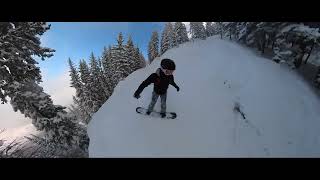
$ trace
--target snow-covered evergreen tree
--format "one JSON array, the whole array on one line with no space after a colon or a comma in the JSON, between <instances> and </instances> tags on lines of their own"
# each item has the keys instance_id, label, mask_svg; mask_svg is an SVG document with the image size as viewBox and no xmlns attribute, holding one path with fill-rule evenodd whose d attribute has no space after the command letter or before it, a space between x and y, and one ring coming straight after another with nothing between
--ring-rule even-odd
<instances>
[{"instance_id":1,"label":"snow-covered evergreen tree","mask_svg":"<svg viewBox=\"0 0 320 180\"><path fill-rule=\"evenodd\" d=\"M222 28L224 32L225 35L231 40L237 37L237 22L226 22L222 23Z\"/></svg>"},{"instance_id":2,"label":"snow-covered evergreen tree","mask_svg":"<svg viewBox=\"0 0 320 180\"><path fill-rule=\"evenodd\" d=\"M166 23L168 24L167 26L167 30L169 42L169 49L173 48L175 45L175 39L173 31L173 24L170 22Z\"/></svg>"},{"instance_id":3,"label":"snow-covered evergreen tree","mask_svg":"<svg viewBox=\"0 0 320 180\"><path fill-rule=\"evenodd\" d=\"M149 63L151 63L155 58L159 56L159 37L157 31L154 31L153 33L152 31L152 35L148 45L148 55Z\"/></svg>"},{"instance_id":4,"label":"snow-covered evergreen tree","mask_svg":"<svg viewBox=\"0 0 320 180\"><path fill-rule=\"evenodd\" d=\"M176 22L174 25L174 34L176 37L175 36L176 43L177 45L182 44L188 41L189 40L187 32L185 25L181 22Z\"/></svg>"},{"instance_id":5,"label":"snow-covered evergreen tree","mask_svg":"<svg viewBox=\"0 0 320 180\"><path fill-rule=\"evenodd\" d=\"M268 48L272 49L275 55L274 54L273 60L276 62L289 64L288 65L293 68L299 68L303 62L306 63L314 47L317 47L319 44L319 29L307 26L303 23L285 22L230 22L226 23L221 23L223 31L222 31L225 36L233 37L248 46L256 48L263 53L267 47Z\"/></svg>"},{"instance_id":6,"label":"snow-covered evergreen tree","mask_svg":"<svg viewBox=\"0 0 320 180\"><path fill-rule=\"evenodd\" d=\"M89 59L90 63L90 76L91 82L88 83L88 88L90 88L92 100L93 100L93 104L92 111L94 112L98 111L98 110L105 101L106 99L106 95L104 91L103 85L103 81L101 75L102 75L101 70L99 67L99 63L97 59L92 52Z\"/></svg>"},{"instance_id":7,"label":"snow-covered evergreen tree","mask_svg":"<svg viewBox=\"0 0 320 180\"><path fill-rule=\"evenodd\" d=\"M206 27L205 28L206 32L206 36L209 37L214 35L214 27L212 23L213 22L206 22Z\"/></svg>"},{"instance_id":8,"label":"snow-covered evergreen tree","mask_svg":"<svg viewBox=\"0 0 320 180\"><path fill-rule=\"evenodd\" d=\"M168 49L172 48L172 32L173 28L171 23L169 21L167 24L166 22L164 29L162 33L160 47L160 55L164 54Z\"/></svg>"},{"instance_id":9,"label":"snow-covered evergreen tree","mask_svg":"<svg viewBox=\"0 0 320 180\"><path fill-rule=\"evenodd\" d=\"M68 61L70 69L70 73L71 81L71 87L74 87L76 90L76 95L77 97L81 96L82 90L82 86L80 78L79 73L70 58L69 57Z\"/></svg>"},{"instance_id":10,"label":"snow-covered evergreen tree","mask_svg":"<svg viewBox=\"0 0 320 180\"><path fill-rule=\"evenodd\" d=\"M108 53L109 53L107 48L105 47L104 47L101 58L102 68L104 75L106 74L108 67L107 60L108 62Z\"/></svg>"},{"instance_id":11,"label":"snow-covered evergreen tree","mask_svg":"<svg viewBox=\"0 0 320 180\"><path fill-rule=\"evenodd\" d=\"M314 79L314 83L317 88L320 88L320 66L318 66L318 70L315 78Z\"/></svg>"},{"instance_id":12,"label":"snow-covered evergreen tree","mask_svg":"<svg viewBox=\"0 0 320 180\"><path fill-rule=\"evenodd\" d=\"M69 116L62 106L54 105L49 95L44 92L42 87L38 86L41 81L40 68L36 66L37 62L34 58L34 56L39 56L42 60L53 55L54 50L40 46L40 36L51 27L43 22L2 22L0 25L0 96L3 103L7 103L7 97L10 97L10 103L15 111L19 111L27 117L31 118L34 126L39 130L44 131L46 139L67 146L88 145L87 137L85 132L75 121L75 116Z\"/></svg>"},{"instance_id":13,"label":"snow-covered evergreen tree","mask_svg":"<svg viewBox=\"0 0 320 180\"><path fill-rule=\"evenodd\" d=\"M102 62L100 57L98 55L97 60L98 64L98 68L102 71L103 71Z\"/></svg>"},{"instance_id":14,"label":"snow-covered evergreen tree","mask_svg":"<svg viewBox=\"0 0 320 180\"><path fill-rule=\"evenodd\" d=\"M89 84L91 80L90 72L89 67L87 64L87 62L83 59L79 61L79 67L80 77L81 81L84 86Z\"/></svg>"},{"instance_id":15,"label":"snow-covered evergreen tree","mask_svg":"<svg viewBox=\"0 0 320 180\"><path fill-rule=\"evenodd\" d=\"M80 60L79 67L79 69L81 81L83 85L82 89L83 91L83 95L81 99L81 103L82 105L85 109L83 110L85 114L85 122L87 123L89 122L94 111L94 106L93 108L94 102L94 98L93 98L91 89L90 89L92 81L89 68L85 60Z\"/></svg>"},{"instance_id":16,"label":"snow-covered evergreen tree","mask_svg":"<svg viewBox=\"0 0 320 180\"><path fill-rule=\"evenodd\" d=\"M171 44L170 48L176 47L178 46L177 37L178 39L177 35L178 36L174 28L174 24L176 23L170 23L169 27L169 31L170 43Z\"/></svg>"},{"instance_id":17,"label":"snow-covered evergreen tree","mask_svg":"<svg viewBox=\"0 0 320 180\"><path fill-rule=\"evenodd\" d=\"M105 46L104 49L101 60L103 68L104 77L105 91L108 92L108 97L110 96L113 89L113 83L111 79L112 72L112 68L111 61L112 60L111 55L111 45L110 47L109 45L108 50Z\"/></svg>"},{"instance_id":18,"label":"snow-covered evergreen tree","mask_svg":"<svg viewBox=\"0 0 320 180\"><path fill-rule=\"evenodd\" d=\"M279 32L276 37L277 38L274 50L275 56L273 59L278 62L286 63L293 68L299 68L303 61L305 54L311 54L313 47L319 45L320 34L318 28L311 28L302 24L291 23L285 25Z\"/></svg>"},{"instance_id":19,"label":"snow-covered evergreen tree","mask_svg":"<svg viewBox=\"0 0 320 180\"><path fill-rule=\"evenodd\" d=\"M105 102L111 95L111 89L110 89L108 80L105 75L105 72L103 62L102 64L103 59L102 59L103 57L99 58L98 57L99 69L99 82L102 89L101 89L104 94L104 98L103 102Z\"/></svg>"},{"instance_id":20,"label":"snow-covered evergreen tree","mask_svg":"<svg viewBox=\"0 0 320 180\"><path fill-rule=\"evenodd\" d=\"M138 47L136 50L137 53L138 51L139 56L138 57L140 58L137 58L137 65L138 69L146 67L146 61L142 53L139 49Z\"/></svg>"},{"instance_id":21,"label":"snow-covered evergreen tree","mask_svg":"<svg viewBox=\"0 0 320 180\"><path fill-rule=\"evenodd\" d=\"M74 113L73 114L77 117L79 121L85 122L85 119L87 119L86 114L86 109L84 106L84 100L85 96L83 92L83 85L81 81L80 76L78 71L74 65L74 64L69 57L68 61L70 69L71 83L71 87L74 87L76 90L76 94L77 95L73 96L73 102L74 106L72 109Z\"/></svg>"},{"instance_id":22,"label":"snow-covered evergreen tree","mask_svg":"<svg viewBox=\"0 0 320 180\"><path fill-rule=\"evenodd\" d=\"M128 40L126 46L126 54L128 66L128 70L125 75L124 77L126 77L133 72L140 68L138 65L138 62L136 58L135 60L135 50L134 45L132 39L131 35L130 37L129 35Z\"/></svg>"},{"instance_id":23,"label":"snow-covered evergreen tree","mask_svg":"<svg viewBox=\"0 0 320 180\"><path fill-rule=\"evenodd\" d=\"M115 46L109 46L108 51L107 57L108 57L106 62L107 70L105 73L106 76L109 83L110 88L113 92L114 87L117 85L118 81L115 80L118 80L114 78L114 74L116 73L116 67L114 63L112 63L118 59L116 59L117 47Z\"/></svg>"},{"instance_id":24,"label":"snow-covered evergreen tree","mask_svg":"<svg viewBox=\"0 0 320 180\"><path fill-rule=\"evenodd\" d=\"M136 47L134 53L134 57L136 64L137 67L140 68L144 68L140 65L144 65L143 64L141 60L141 55L140 51L138 47Z\"/></svg>"},{"instance_id":25,"label":"snow-covered evergreen tree","mask_svg":"<svg viewBox=\"0 0 320 180\"><path fill-rule=\"evenodd\" d=\"M192 39L202 39L202 40L206 39L206 34L205 29L203 25L203 22L190 22L190 30Z\"/></svg>"},{"instance_id":26,"label":"snow-covered evergreen tree","mask_svg":"<svg viewBox=\"0 0 320 180\"><path fill-rule=\"evenodd\" d=\"M111 49L112 54L111 52L111 62L113 71L111 77L113 82L116 84L124 78L125 78L127 74L130 70L129 71L130 66L128 62L127 63L128 58L126 56L125 47L123 43L124 40L123 39L122 33L119 33L119 35L117 41L117 45Z\"/></svg>"},{"instance_id":27,"label":"snow-covered evergreen tree","mask_svg":"<svg viewBox=\"0 0 320 180\"><path fill-rule=\"evenodd\" d=\"M274 45L275 39L277 34L281 27L282 26L286 26L286 23L276 22L261 22L257 23L254 23L255 27L255 30L251 32L254 34L255 44L257 46L258 50L264 53L265 48L271 43ZM273 47L274 46L270 47L273 48Z\"/></svg>"},{"instance_id":28,"label":"snow-covered evergreen tree","mask_svg":"<svg viewBox=\"0 0 320 180\"><path fill-rule=\"evenodd\" d=\"M97 59L92 52L89 59L90 63L90 68L84 60L80 61L80 68L79 66L80 72L81 82L76 83L73 79L77 79L77 81L80 81L79 75L78 75L72 62L70 60L69 62L71 70L71 80L72 88L76 86L72 84L77 84L76 95L73 99L74 104L79 110L81 114L77 116L81 116L83 122L87 124L91 120L91 115L97 111L106 100L109 94L105 87L103 73L101 68L102 64L99 59Z\"/></svg>"},{"instance_id":29,"label":"snow-covered evergreen tree","mask_svg":"<svg viewBox=\"0 0 320 180\"><path fill-rule=\"evenodd\" d=\"M220 38L222 39L224 34L223 22L217 22L215 23L216 27L215 25L216 34L220 34Z\"/></svg>"},{"instance_id":30,"label":"snow-covered evergreen tree","mask_svg":"<svg viewBox=\"0 0 320 180\"><path fill-rule=\"evenodd\" d=\"M86 124L86 122L88 122L85 110L86 109L81 103L81 98L83 98L83 96L77 97L73 96L72 99L73 97L73 104L70 105L69 110L69 114L70 114L76 117L78 123L81 123Z\"/></svg>"},{"instance_id":31,"label":"snow-covered evergreen tree","mask_svg":"<svg viewBox=\"0 0 320 180\"><path fill-rule=\"evenodd\" d=\"M217 22L213 23L212 24L212 31L213 35L219 35L219 23Z\"/></svg>"}]
</instances>

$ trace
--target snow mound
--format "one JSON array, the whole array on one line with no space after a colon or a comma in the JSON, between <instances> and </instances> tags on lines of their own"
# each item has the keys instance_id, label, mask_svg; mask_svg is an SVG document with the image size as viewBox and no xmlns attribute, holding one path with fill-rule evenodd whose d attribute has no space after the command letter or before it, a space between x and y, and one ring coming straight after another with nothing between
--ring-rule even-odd
<instances>
[{"instance_id":1,"label":"snow mound","mask_svg":"<svg viewBox=\"0 0 320 180\"><path fill-rule=\"evenodd\" d=\"M222 40L215 36L206 40L200 40L183 44L168 51L150 65L133 73L118 84L109 100L94 115L88 127L88 133L90 138L89 157L320 157L320 109L320 101L302 79L293 71L272 61L255 55L252 51L232 42ZM140 106L147 107L151 99L152 85L148 86L142 93L139 100L133 98L133 94L141 82L158 69L161 58L170 58L176 61L177 68L175 75L175 81L180 87L179 93L172 86L168 89L167 106L167 111L177 112L177 118L173 120L165 120L142 115L135 112L136 107ZM154 110L160 110L160 102L158 101Z\"/></svg>"}]
</instances>

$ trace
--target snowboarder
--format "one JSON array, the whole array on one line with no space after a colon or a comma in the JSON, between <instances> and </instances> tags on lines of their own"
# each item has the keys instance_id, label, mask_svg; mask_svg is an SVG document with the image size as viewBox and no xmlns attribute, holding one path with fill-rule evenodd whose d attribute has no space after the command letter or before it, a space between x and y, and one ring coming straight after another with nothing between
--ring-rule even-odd
<instances>
[{"instance_id":1,"label":"snowboarder","mask_svg":"<svg viewBox=\"0 0 320 180\"><path fill-rule=\"evenodd\" d=\"M152 83L154 84L154 88L152 94L152 99L148 107L148 111L145 113L148 115L152 112L155 105L157 101L159 96L160 96L161 100L161 116L163 119L166 115L166 103L167 91L169 84L170 84L175 87L178 92L180 88L175 84L174 79L173 73L175 70L175 64L173 60L169 59L163 59L161 62L161 68L158 68L155 73L152 73L147 79L143 81L135 92L134 95L135 98L140 98L140 95L144 88L148 86Z\"/></svg>"}]
</instances>

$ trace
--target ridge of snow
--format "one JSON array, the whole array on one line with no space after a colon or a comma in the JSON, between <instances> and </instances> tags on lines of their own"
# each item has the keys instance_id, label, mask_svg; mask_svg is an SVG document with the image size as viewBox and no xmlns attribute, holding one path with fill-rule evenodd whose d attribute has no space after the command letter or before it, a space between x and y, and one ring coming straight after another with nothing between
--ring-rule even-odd
<instances>
[{"instance_id":1,"label":"ridge of snow","mask_svg":"<svg viewBox=\"0 0 320 180\"><path fill-rule=\"evenodd\" d=\"M172 48L145 68L136 71L118 84L112 95L93 117L88 126L88 134L90 138L89 157L320 157L320 133L318 129L320 125L320 100L297 74L288 68L256 55L248 49L232 42L221 40L217 35L203 40L197 40L180 45L179 48ZM161 58L172 58L176 63L175 81L180 88L179 93L171 85L168 90L167 101L167 111L177 112L177 118L173 120L159 119L141 115L135 112L136 107L140 106L147 107L150 102L153 85L148 86L141 94L141 99L133 99L133 94L140 84L144 80L159 67ZM160 110L159 99L154 110ZM246 119L238 112L242 111Z\"/></svg>"}]
</instances>

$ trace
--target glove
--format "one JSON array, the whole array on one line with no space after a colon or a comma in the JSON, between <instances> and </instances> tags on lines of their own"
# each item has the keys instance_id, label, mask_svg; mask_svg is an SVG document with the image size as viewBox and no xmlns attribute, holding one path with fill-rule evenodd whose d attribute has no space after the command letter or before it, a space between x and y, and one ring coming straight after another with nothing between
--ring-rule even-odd
<instances>
[{"instance_id":1,"label":"glove","mask_svg":"<svg viewBox=\"0 0 320 180\"><path fill-rule=\"evenodd\" d=\"M176 88L179 93L180 88L178 87L176 87Z\"/></svg>"},{"instance_id":2,"label":"glove","mask_svg":"<svg viewBox=\"0 0 320 180\"><path fill-rule=\"evenodd\" d=\"M140 95L136 93L135 92L134 97L137 99L141 98L140 97Z\"/></svg>"}]
</instances>

